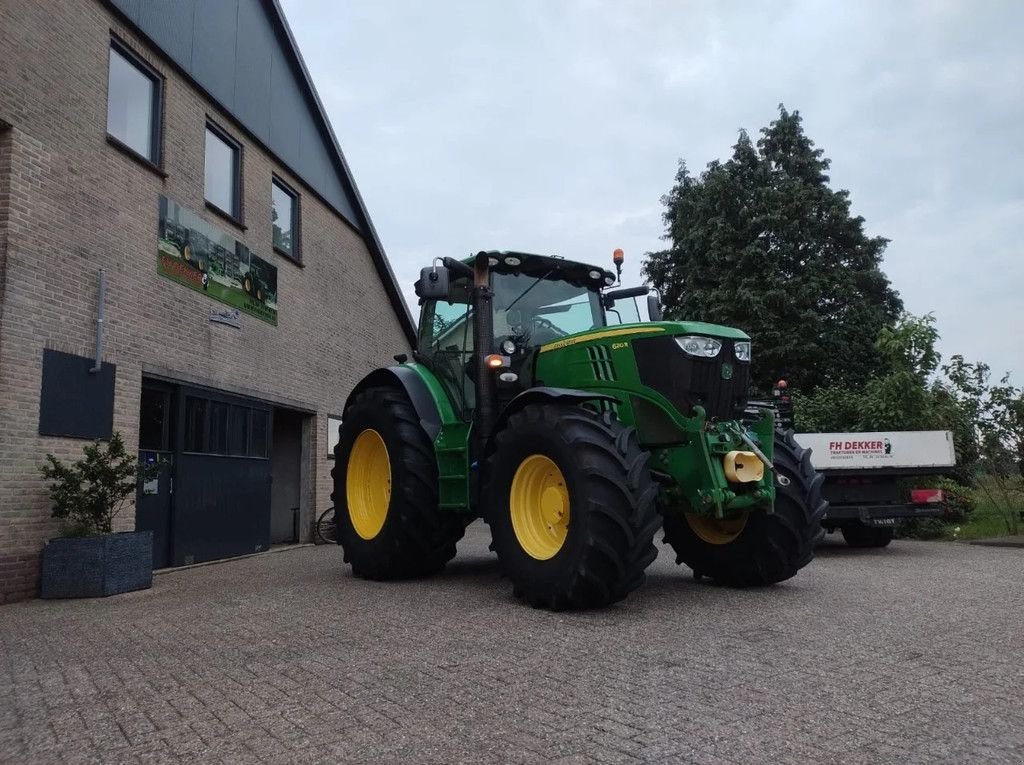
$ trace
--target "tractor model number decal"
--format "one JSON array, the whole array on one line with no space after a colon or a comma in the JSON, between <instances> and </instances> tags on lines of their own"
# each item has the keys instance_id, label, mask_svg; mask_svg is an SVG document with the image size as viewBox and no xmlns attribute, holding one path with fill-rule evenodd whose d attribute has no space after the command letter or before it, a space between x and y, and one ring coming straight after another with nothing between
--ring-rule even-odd
<instances>
[{"instance_id":1,"label":"tractor model number decal","mask_svg":"<svg viewBox=\"0 0 1024 765\"><path fill-rule=\"evenodd\" d=\"M588 342L594 340L617 336L645 334L665 331L660 327L617 329L604 331L573 338L564 339L541 346L539 352L542 353L567 347L583 342Z\"/></svg>"}]
</instances>

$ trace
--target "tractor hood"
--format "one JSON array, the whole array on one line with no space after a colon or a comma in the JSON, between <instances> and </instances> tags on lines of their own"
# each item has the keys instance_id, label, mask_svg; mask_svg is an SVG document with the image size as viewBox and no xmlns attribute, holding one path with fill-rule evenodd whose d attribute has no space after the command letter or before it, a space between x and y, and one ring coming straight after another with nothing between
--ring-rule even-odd
<instances>
[{"instance_id":1,"label":"tractor hood","mask_svg":"<svg viewBox=\"0 0 1024 765\"><path fill-rule=\"evenodd\" d=\"M620 338L624 340L642 337L670 337L688 335L708 336L723 339L749 341L749 336L741 330L724 326L700 322L662 321L634 323L596 328L571 335L553 342L543 345L539 349L541 353L591 341Z\"/></svg>"},{"instance_id":2,"label":"tractor hood","mask_svg":"<svg viewBox=\"0 0 1024 765\"><path fill-rule=\"evenodd\" d=\"M697 335L736 340L750 340L749 335L738 329L709 323L680 321L663 321L626 325L625 326L640 328L645 327L655 327L671 335Z\"/></svg>"},{"instance_id":3,"label":"tractor hood","mask_svg":"<svg viewBox=\"0 0 1024 765\"><path fill-rule=\"evenodd\" d=\"M659 394L662 398L661 405L689 417L698 404L710 420L738 420L746 406L750 376L750 337L739 329L699 322L662 321L602 327L567 336L540 346L536 358L535 377L545 384L564 387L606 389L626 401L634 393L644 395ZM713 343L705 344L701 338L714 339Z\"/></svg>"}]
</instances>

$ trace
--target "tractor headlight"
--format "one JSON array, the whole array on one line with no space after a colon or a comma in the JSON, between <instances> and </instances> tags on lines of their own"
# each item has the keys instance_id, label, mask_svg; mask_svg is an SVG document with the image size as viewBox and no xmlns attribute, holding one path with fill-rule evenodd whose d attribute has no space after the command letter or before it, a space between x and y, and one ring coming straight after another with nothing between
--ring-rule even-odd
<instances>
[{"instance_id":1,"label":"tractor headlight","mask_svg":"<svg viewBox=\"0 0 1024 765\"><path fill-rule=\"evenodd\" d=\"M710 337L696 336L681 336L675 338L676 342L683 351L689 355L697 357L709 358L713 358L717 356L721 349L722 345L721 341Z\"/></svg>"},{"instance_id":2,"label":"tractor headlight","mask_svg":"<svg viewBox=\"0 0 1024 765\"><path fill-rule=\"evenodd\" d=\"M734 352L737 360L743 362L750 362L751 358L751 341L738 341L734 343Z\"/></svg>"}]
</instances>

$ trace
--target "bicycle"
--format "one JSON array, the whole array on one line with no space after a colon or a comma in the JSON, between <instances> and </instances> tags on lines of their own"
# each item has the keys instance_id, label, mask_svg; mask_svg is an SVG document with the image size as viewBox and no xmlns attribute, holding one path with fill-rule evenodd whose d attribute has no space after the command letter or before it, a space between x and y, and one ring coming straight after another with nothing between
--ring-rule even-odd
<instances>
[{"instance_id":1,"label":"bicycle","mask_svg":"<svg viewBox=\"0 0 1024 765\"><path fill-rule=\"evenodd\" d=\"M332 506L326 510L318 517L315 527L315 535L318 542L325 544L337 544L335 520L335 508Z\"/></svg>"}]
</instances>

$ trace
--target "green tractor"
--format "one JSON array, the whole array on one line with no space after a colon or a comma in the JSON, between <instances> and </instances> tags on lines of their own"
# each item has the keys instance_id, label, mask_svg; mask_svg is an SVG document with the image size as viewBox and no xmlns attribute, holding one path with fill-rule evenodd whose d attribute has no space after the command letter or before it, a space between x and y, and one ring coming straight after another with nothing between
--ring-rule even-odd
<instances>
[{"instance_id":1,"label":"green tractor","mask_svg":"<svg viewBox=\"0 0 1024 765\"><path fill-rule=\"evenodd\" d=\"M734 586L765 585L788 579L809 562L822 533L822 479L791 435L775 431L773 411L747 409L752 343L743 331L704 323L662 321L658 297L647 295L651 321L640 322L635 298L649 294L646 287L616 289L616 273L556 257L513 252L482 252L464 262L445 257L423 271L415 289L422 307L418 344L411 360L399 353L396 366L374 370L355 387L345 405L333 472L337 538L355 575L379 581L427 575L440 571L452 557L468 523L482 516L491 527L493 549L517 596L536 607L563 609L600 607L618 601L645 582L645 569L655 559L654 534L663 526L665 541L694 573ZM621 250L614 257L621 274Z\"/></svg>"}]
</instances>

